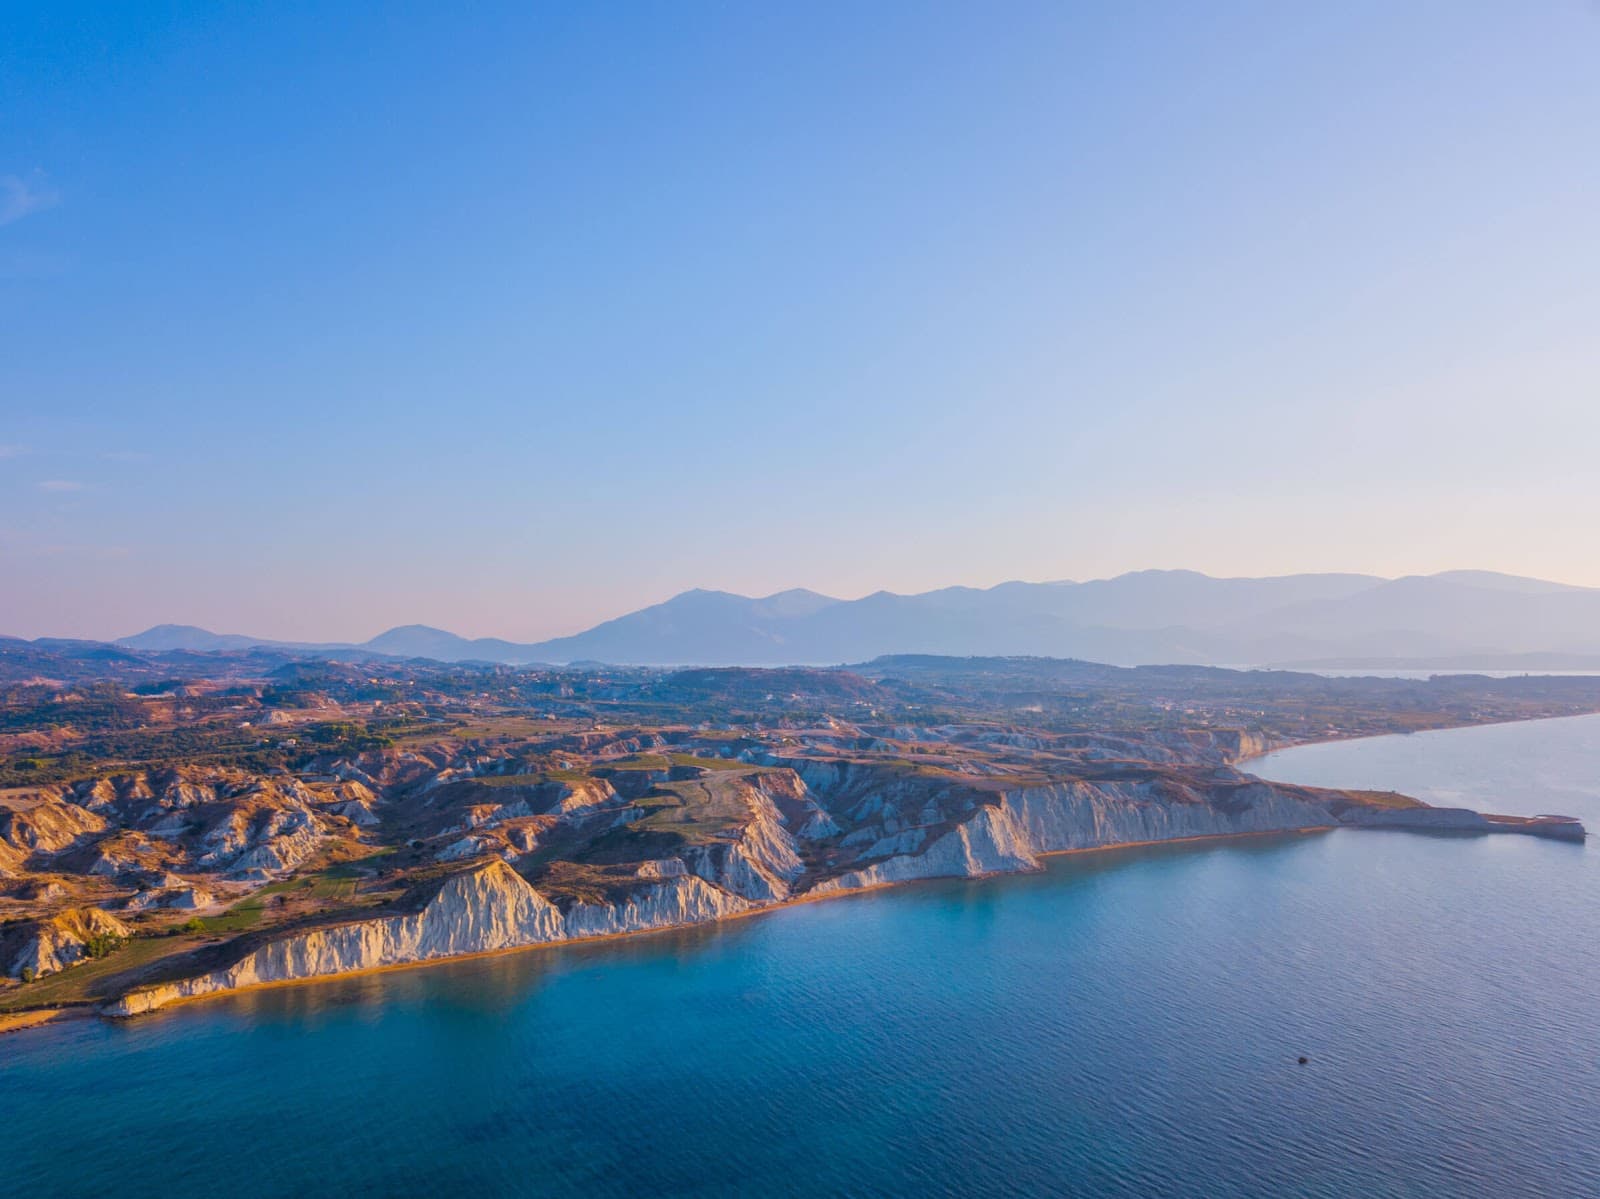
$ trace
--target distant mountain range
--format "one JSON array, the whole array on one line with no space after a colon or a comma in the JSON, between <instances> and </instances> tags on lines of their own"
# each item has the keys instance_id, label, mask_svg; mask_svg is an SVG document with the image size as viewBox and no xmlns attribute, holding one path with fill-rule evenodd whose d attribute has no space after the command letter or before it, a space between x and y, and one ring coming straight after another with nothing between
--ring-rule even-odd
<instances>
[{"instance_id":1,"label":"distant mountain range","mask_svg":"<svg viewBox=\"0 0 1600 1199\"><path fill-rule=\"evenodd\" d=\"M1411 665L1421 669L1593 669L1600 665L1600 590L1476 570L1392 579L1356 574L1306 574L1267 578L1214 578L1192 571L1142 571L1090 582L1006 583L987 589L955 587L914 595L880 593L845 601L799 589L755 599L718 591L693 590L570 636L526 645L492 638L472 639L421 625L397 627L360 644L279 642L176 625L160 625L115 644L144 651L235 651L259 646L332 656L375 655L521 664L586 661L647 665L804 665L862 661L888 654L1023 655L1076 658L1116 664L1195 664L1337 666Z\"/></svg>"}]
</instances>

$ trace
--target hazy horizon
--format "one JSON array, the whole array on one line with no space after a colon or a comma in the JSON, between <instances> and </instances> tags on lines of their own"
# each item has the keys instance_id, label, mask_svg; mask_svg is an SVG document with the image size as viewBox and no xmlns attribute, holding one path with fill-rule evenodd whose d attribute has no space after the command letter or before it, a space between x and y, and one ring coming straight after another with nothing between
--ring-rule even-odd
<instances>
[{"instance_id":1,"label":"hazy horizon","mask_svg":"<svg viewBox=\"0 0 1600 1199\"><path fill-rule=\"evenodd\" d=\"M799 582L775 587L744 589L695 583L666 592L602 597L603 603L557 627L549 618L540 624L538 613L514 615L513 620L542 631L523 634L498 626L482 627L451 616L448 603L434 609L444 614L435 620L404 616L408 599L403 595L387 597L383 610L402 613L396 619L364 621L358 612L336 625L338 631L328 632L300 613L267 614L258 625L248 625L228 613L226 604L215 608L215 618L190 619L161 613L123 629L114 614L108 627L76 627L67 632L45 620L41 628L0 626L0 637L84 639L111 642L163 625L198 627L217 634L239 634L277 641L360 643L392 628L421 625L448 631L470 639L495 638L526 644L576 634L611 619L665 602L688 591L721 591L758 600L794 590L810 591L839 601L855 601L883 591L906 596L959 587L987 590L1010 583L1057 584L1096 582L1144 572L1199 573L1216 579L1280 577L1293 574L1360 575L1389 579L1446 573L1495 573L1579 587L1592 587L1600 584L1477 566L1446 566L1433 570L1394 571L1315 569L1250 574L1205 570L1189 566L1159 567L1142 566L1105 574L1046 578L1007 577L977 582L949 581L913 588L874 585L846 592ZM155 611L156 600L124 605L122 611ZM181 600L173 606L176 611L191 611Z\"/></svg>"},{"instance_id":2,"label":"hazy horizon","mask_svg":"<svg viewBox=\"0 0 1600 1199\"><path fill-rule=\"evenodd\" d=\"M349 4L272 12L206 5L12 13L0 104L0 633L115 638L167 621L290 640L358 640L409 622L526 642L572 632L697 586L760 596L800 585L839 597L1011 580L1103 577L1173 563L1229 577L1335 570L1391 576L1473 566L1600 587L1591 521L1600 506L1597 304L1600 192L1600 10L1583 4L1241 4L930 9L917 5L561 10L490 4L466 18Z\"/></svg>"},{"instance_id":3,"label":"hazy horizon","mask_svg":"<svg viewBox=\"0 0 1600 1199\"><path fill-rule=\"evenodd\" d=\"M582 633L606 621L667 602L688 593L698 591L731 594L754 600L770 599L789 592L804 591L846 604L882 593L910 596L961 588L984 591L1011 584L1044 585L1071 585L1106 582L1130 575L1151 574L1201 574L1216 580L1281 578L1289 576L1229 576L1183 567L1150 567L1116 574L1075 579L1004 579L982 584L951 583L916 591L898 591L892 588L876 588L858 593L838 594L802 584L768 591L735 592L725 588L695 587L648 598L588 620L585 624L538 636L520 637L493 630L470 630L455 624L416 620L402 620L346 635L282 635L261 629L175 620L158 620L122 632L71 634L78 639L113 642L161 627L195 627L220 635L243 635L274 641L337 644L361 644L385 632L408 627L430 627L469 639L492 638L519 643L533 643ZM1496 574L1511 578L1535 579L1504 572L1459 567L1437 572L1404 572L1395 576L1363 571L1315 571L1290 573L1322 575L1357 575L1387 580L1442 575ZM0 636L57 637L59 633L22 634L0 628ZM1537 581L1572 587L1588 587L1562 579L1541 579Z\"/></svg>"}]
</instances>

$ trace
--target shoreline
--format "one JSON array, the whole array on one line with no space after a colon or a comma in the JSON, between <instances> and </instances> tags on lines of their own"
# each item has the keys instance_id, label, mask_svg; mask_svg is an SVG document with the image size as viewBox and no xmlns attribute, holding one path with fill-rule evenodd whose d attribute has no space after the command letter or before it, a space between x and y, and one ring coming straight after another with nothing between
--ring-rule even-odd
<instances>
[{"instance_id":1,"label":"shoreline","mask_svg":"<svg viewBox=\"0 0 1600 1199\"><path fill-rule=\"evenodd\" d=\"M90 1005L69 1005L0 1013L0 1036L24 1031L51 1023L74 1019L81 1019L99 1015Z\"/></svg>"},{"instance_id":2,"label":"shoreline","mask_svg":"<svg viewBox=\"0 0 1600 1199\"><path fill-rule=\"evenodd\" d=\"M13 1013L18 1018L40 1015L42 1019L22 1020L14 1028L6 1026L6 1016L0 1013L0 1033L36 1027L61 1019L96 1018L115 1023L143 1019L183 1006L266 991L324 984L403 971L574 946L593 947L629 939L707 929L811 904L897 891L925 884L991 881L1036 876L1045 871L1041 870L995 871L974 875L951 875L916 878L818 894L809 894L706 921L533 943L490 950L421 959L334 973L271 981L176 998L150 1011L127 1016L111 1016L101 1009L111 1002L74 1004L47 1010ZM1126 842L1041 852L1035 856L1044 860L1131 850L1319 835L1338 830L1335 825L1315 825L1300 828L1217 834ZM136 986L124 995L142 989Z\"/></svg>"},{"instance_id":3,"label":"shoreline","mask_svg":"<svg viewBox=\"0 0 1600 1199\"><path fill-rule=\"evenodd\" d=\"M93 1017L118 1021L138 1018L183 1005L266 990L317 984L449 963L469 961L562 946L598 945L628 938L708 928L801 905L899 889L922 883L980 881L1041 873L1037 869L905 879L819 894L807 894L707 921L565 939L390 964L334 973L271 981L176 998L153 1010L130 1016L110 1016L103 1009L122 997L145 988L139 985L107 1000L65 1004L50 1008L0 1013L0 1034L23 1031L62 1020ZM1040 852L1035 856L1042 859L1160 847L1319 834L1338 830L1339 825L1314 825L1306 827L1122 842L1102 845ZM1313 738L1282 743L1229 761L1229 765L1241 768L1279 752L1316 745L1551 720L1568 720L1600 716L1600 708L1592 712L1444 725L1436 728Z\"/></svg>"},{"instance_id":4,"label":"shoreline","mask_svg":"<svg viewBox=\"0 0 1600 1199\"><path fill-rule=\"evenodd\" d=\"M1410 737L1472 729L1566 720L1577 720L1600 716L1600 707L1592 711L1557 715L1515 717L1510 719L1467 722L1420 729L1395 730L1384 732L1326 736L1284 742L1258 752L1228 759L1228 764L1236 767L1265 758L1280 752L1307 747L1394 737ZM1268 782L1281 782L1282 780L1263 779Z\"/></svg>"}]
</instances>

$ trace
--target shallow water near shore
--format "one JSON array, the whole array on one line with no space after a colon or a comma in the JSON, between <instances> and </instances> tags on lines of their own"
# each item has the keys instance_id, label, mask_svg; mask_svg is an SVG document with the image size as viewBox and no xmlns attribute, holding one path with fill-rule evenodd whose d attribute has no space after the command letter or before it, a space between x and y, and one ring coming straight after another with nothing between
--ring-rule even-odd
<instances>
[{"instance_id":1,"label":"shallow water near shore","mask_svg":"<svg viewBox=\"0 0 1600 1199\"><path fill-rule=\"evenodd\" d=\"M1600 1188L1600 849L1533 839L1344 831L1056 857L1039 876L924 884L798 907L715 927L553 949L210 1000L121 1025L79 1020L0 1038L0 1173L10 1194L276 1195L997 1194L1275 1196L1593 1196ZM1248 768L1284 781L1401 789L1432 801L1521 813L1564 811L1600 830L1600 716L1311 746L1270 756Z\"/></svg>"}]
</instances>

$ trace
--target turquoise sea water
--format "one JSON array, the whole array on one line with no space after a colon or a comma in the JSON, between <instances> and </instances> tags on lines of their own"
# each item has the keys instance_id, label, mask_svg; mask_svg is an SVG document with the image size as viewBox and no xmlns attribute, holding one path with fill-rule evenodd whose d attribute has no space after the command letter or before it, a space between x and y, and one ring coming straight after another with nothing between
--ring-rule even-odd
<instances>
[{"instance_id":1,"label":"turquoise sea water","mask_svg":"<svg viewBox=\"0 0 1600 1199\"><path fill-rule=\"evenodd\" d=\"M1143 1196L1597 1196L1600 1185L1600 849L1515 837L1473 838L1349 831L1054 859L1044 875L917 886L799 907L718 927L289 988L183 1007L126 1025L83 1020L0 1039L0 1193L36 1196L1053 1194ZM1571 811L1600 828L1600 717L1307 747L1257 764L1271 778L1403 789L1504 811Z\"/></svg>"}]
</instances>

